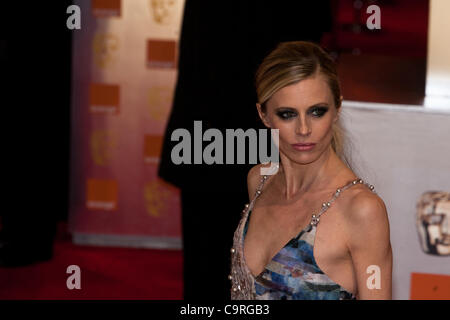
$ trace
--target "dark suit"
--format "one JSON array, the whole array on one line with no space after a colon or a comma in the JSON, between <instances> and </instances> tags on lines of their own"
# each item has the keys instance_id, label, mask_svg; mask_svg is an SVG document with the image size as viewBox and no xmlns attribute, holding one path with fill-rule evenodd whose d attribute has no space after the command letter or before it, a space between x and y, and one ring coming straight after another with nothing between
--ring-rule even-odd
<instances>
[{"instance_id":1,"label":"dark suit","mask_svg":"<svg viewBox=\"0 0 450 320\"><path fill-rule=\"evenodd\" d=\"M322 33L331 27L329 4L325 1L320 1L320 5L315 1L274 1L267 3L260 1L198 1L186 0L180 43L179 71L173 106L166 132L159 171L162 178L182 189L182 215L184 255L184 288L185 299L222 300L229 298L230 284L228 278L230 249L234 232L240 217L240 213L248 199L246 180L247 172L254 165L205 165L174 165L171 160L171 151L176 142L171 142L171 133L178 128L188 129L193 137L194 120L202 120L203 132L210 127L220 129L225 137L225 128L236 129L263 128L255 108L256 98L254 83L255 71L263 58L281 41L302 40L319 41Z\"/></svg>"},{"instance_id":2,"label":"dark suit","mask_svg":"<svg viewBox=\"0 0 450 320\"><path fill-rule=\"evenodd\" d=\"M11 266L25 265L50 258L58 219L66 219L68 208L69 137L71 45L71 33L66 27L66 9L71 1L61 1L50 4L29 2L25 7L21 4L8 1L1 4L0 15L0 72L2 79L2 106L5 113L5 128L3 149L10 163L5 166L4 185L7 193L4 199L8 210L3 209L1 213L2 226L0 243L0 265Z\"/></svg>"}]
</instances>

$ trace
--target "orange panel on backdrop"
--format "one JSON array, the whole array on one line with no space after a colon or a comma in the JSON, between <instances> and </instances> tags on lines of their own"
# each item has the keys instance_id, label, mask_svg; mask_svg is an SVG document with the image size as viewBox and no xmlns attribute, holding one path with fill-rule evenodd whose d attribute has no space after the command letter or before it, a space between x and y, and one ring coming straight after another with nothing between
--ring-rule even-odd
<instances>
[{"instance_id":1,"label":"orange panel on backdrop","mask_svg":"<svg viewBox=\"0 0 450 320\"><path fill-rule=\"evenodd\" d=\"M117 205L118 189L117 181L113 180L91 179L87 179L87 185L86 206L91 209L113 210L117 209Z\"/></svg>"},{"instance_id":2,"label":"orange panel on backdrop","mask_svg":"<svg viewBox=\"0 0 450 320\"><path fill-rule=\"evenodd\" d=\"M118 85L100 84L91 84L90 91L90 111L94 113L111 113L118 114L119 110L120 90Z\"/></svg>"},{"instance_id":3,"label":"orange panel on backdrop","mask_svg":"<svg viewBox=\"0 0 450 320\"><path fill-rule=\"evenodd\" d=\"M163 140L163 137L159 135L158 136L152 135L145 135L144 149L144 153L145 161L148 162L152 162L152 159L159 159L161 152Z\"/></svg>"},{"instance_id":4,"label":"orange panel on backdrop","mask_svg":"<svg viewBox=\"0 0 450 320\"><path fill-rule=\"evenodd\" d=\"M147 45L147 66L153 68L176 68L176 42L172 40L148 40Z\"/></svg>"},{"instance_id":5,"label":"orange panel on backdrop","mask_svg":"<svg viewBox=\"0 0 450 320\"><path fill-rule=\"evenodd\" d=\"M419 273L411 273L410 298L412 300L450 300L450 276L448 275L433 274Z\"/></svg>"},{"instance_id":6,"label":"orange panel on backdrop","mask_svg":"<svg viewBox=\"0 0 450 320\"><path fill-rule=\"evenodd\" d=\"M120 16L121 12L121 0L91 0L92 8L93 15L101 17L106 16Z\"/></svg>"}]
</instances>

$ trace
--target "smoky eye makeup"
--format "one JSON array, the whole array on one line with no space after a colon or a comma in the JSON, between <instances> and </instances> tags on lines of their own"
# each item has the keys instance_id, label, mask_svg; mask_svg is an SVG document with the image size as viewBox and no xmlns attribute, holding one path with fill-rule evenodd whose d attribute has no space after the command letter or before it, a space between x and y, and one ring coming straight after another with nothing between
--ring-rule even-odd
<instances>
[{"instance_id":1,"label":"smoky eye makeup","mask_svg":"<svg viewBox=\"0 0 450 320\"><path fill-rule=\"evenodd\" d=\"M284 120L288 120L294 118L298 115L298 111L296 109L287 107L281 107L277 109L276 108L275 113L280 119ZM327 113L329 109L328 105L314 105L307 110L307 114L312 116L316 118L320 118L321 117Z\"/></svg>"},{"instance_id":2,"label":"smoky eye makeup","mask_svg":"<svg viewBox=\"0 0 450 320\"><path fill-rule=\"evenodd\" d=\"M314 106L309 109L308 112L309 113L315 117L322 117L329 109L329 107L327 106L321 105L323 106Z\"/></svg>"},{"instance_id":3,"label":"smoky eye makeup","mask_svg":"<svg viewBox=\"0 0 450 320\"><path fill-rule=\"evenodd\" d=\"M285 108L280 108L275 111L276 115L281 119L285 120L293 118L297 116L297 112L295 109Z\"/></svg>"}]
</instances>

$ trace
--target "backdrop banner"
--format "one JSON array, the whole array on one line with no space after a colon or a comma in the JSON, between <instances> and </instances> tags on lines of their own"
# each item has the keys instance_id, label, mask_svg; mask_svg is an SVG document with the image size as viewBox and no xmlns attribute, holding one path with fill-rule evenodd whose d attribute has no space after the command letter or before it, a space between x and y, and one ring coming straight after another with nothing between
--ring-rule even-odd
<instances>
[{"instance_id":1,"label":"backdrop banner","mask_svg":"<svg viewBox=\"0 0 450 320\"><path fill-rule=\"evenodd\" d=\"M393 253L393 299L450 299L450 128L450 111L441 111L419 107L345 101L343 104L342 119L351 143L348 151L353 159L356 172L362 179L375 186L375 191L385 202L389 216L391 241Z\"/></svg>"},{"instance_id":2,"label":"backdrop banner","mask_svg":"<svg viewBox=\"0 0 450 320\"><path fill-rule=\"evenodd\" d=\"M184 1L178 0L80 0L73 2L81 8L81 29L74 30L73 57L71 153L71 183L69 227L74 243L85 244L161 248L181 248L181 227L179 190L158 178L157 171L163 136L171 106L177 77L177 51Z\"/></svg>"}]
</instances>

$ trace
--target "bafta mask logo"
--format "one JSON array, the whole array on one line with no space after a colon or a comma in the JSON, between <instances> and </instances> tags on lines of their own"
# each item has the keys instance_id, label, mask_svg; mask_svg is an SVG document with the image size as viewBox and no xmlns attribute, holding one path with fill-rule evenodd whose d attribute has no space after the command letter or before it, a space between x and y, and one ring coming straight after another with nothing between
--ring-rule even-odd
<instances>
[{"instance_id":1,"label":"bafta mask logo","mask_svg":"<svg viewBox=\"0 0 450 320\"><path fill-rule=\"evenodd\" d=\"M433 255L445 256L450 255L450 192L443 192L431 191L423 194L417 204L417 212L416 223L418 231L420 243L422 248L425 253Z\"/></svg>"},{"instance_id":2,"label":"bafta mask logo","mask_svg":"<svg viewBox=\"0 0 450 320\"><path fill-rule=\"evenodd\" d=\"M167 205L171 200L172 194L169 188L164 181L158 179L147 183L144 188L144 193L145 203L146 209L149 215L153 217L159 217L163 214L167 207Z\"/></svg>"},{"instance_id":3,"label":"bafta mask logo","mask_svg":"<svg viewBox=\"0 0 450 320\"><path fill-rule=\"evenodd\" d=\"M166 86L157 86L149 88L148 98L148 102L149 110L151 118L157 121L161 122L166 120L169 112L172 101L172 91Z\"/></svg>"},{"instance_id":4,"label":"bafta mask logo","mask_svg":"<svg viewBox=\"0 0 450 320\"><path fill-rule=\"evenodd\" d=\"M94 37L93 43L94 61L97 67L102 69L107 68L111 66L115 63L116 58L116 54L118 50L119 46L119 40L117 36L109 33L97 33Z\"/></svg>"},{"instance_id":5,"label":"bafta mask logo","mask_svg":"<svg viewBox=\"0 0 450 320\"><path fill-rule=\"evenodd\" d=\"M150 7L152 12L153 20L157 23L163 25L171 24L170 23L173 17L175 4L175 0L150 0Z\"/></svg>"},{"instance_id":6,"label":"bafta mask logo","mask_svg":"<svg viewBox=\"0 0 450 320\"><path fill-rule=\"evenodd\" d=\"M100 166L104 166L108 164L112 156L112 151L116 148L117 142L110 132L106 130L95 130L91 135L90 143L92 158L95 164Z\"/></svg>"}]
</instances>

